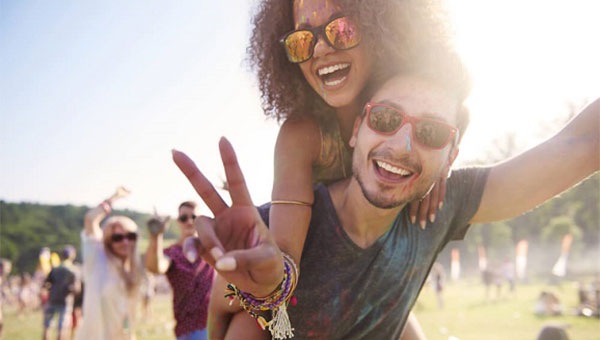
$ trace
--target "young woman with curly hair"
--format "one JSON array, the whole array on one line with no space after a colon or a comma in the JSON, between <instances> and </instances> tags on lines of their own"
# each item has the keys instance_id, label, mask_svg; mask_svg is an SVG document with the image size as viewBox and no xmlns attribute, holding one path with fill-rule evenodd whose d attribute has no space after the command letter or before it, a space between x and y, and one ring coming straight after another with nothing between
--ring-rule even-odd
<instances>
[{"instance_id":1,"label":"young woman with curly hair","mask_svg":"<svg viewBox=\"0 0 600 340\"><path fill-rule=\"evenodd\" d=\"M445 19L437 1L419 0L372 0L368 1L348 0L304 0L290 1L269 0L261 2L254 20L253 36L248 50L249 60L257 73L263 108L266 115L284 121L276 143L274 182L272 197L274 201L313 203L313 182L328 183L351 175L351 152L348 143L355 117L359 114L370 91L391 75L406 69L425 68L446 50L450 50L450 41ZM310 208L292 204L277 204L273 209L270 218L270 227L280 247L299 262L310 219ZM421 208L419 221L424 229L427 218L433 219L438 205L443 199L444 183L436 186ZM346 41L338 46L327 39L325 30L342 35L347 32ZM415 222L418 202L410 208Z\"/></svg>"},{"instance_id":2,"label":"young woman with curly hair","mask_svg":"<svg viewBox=\"0 0 600 340\"><path fill-rule=\"evenodd\" d=\"M404 70L425 69L451 49L444 18L437 2L424 0L297 0L293 1L265 0L260 3L253 24L253 33L248 52L250 63L257 72L263 108L266 115L284 121L279 134L275 151L275 175L270 214L270 230L280 249L292 257L299 264L311 217L311 205L313 201L313 182L329 183L352 175L351 151L348 145L355 119L373 89L393 75ZM237 306L224 307L221 286L224 282L216 282L209 317L209 338L234 337L233 331L239 327L232 327L227 331L229 316L223 311L234 312ZM420 218L423 229L427 219L433 220L438 203L443 199L444 181L437 185L421 207ZM266 296L276 288L281 281L273 281L250 293L256 296ZM227 266L217 261L217 270L250 270L239 265ZM283 268L283 262L258 267L266 267ZM411 207L414 224L418 202ZM234 323L241 322L236 315ZM248 338L246 331L239 333Z\"/></svg>"}]
</instances>

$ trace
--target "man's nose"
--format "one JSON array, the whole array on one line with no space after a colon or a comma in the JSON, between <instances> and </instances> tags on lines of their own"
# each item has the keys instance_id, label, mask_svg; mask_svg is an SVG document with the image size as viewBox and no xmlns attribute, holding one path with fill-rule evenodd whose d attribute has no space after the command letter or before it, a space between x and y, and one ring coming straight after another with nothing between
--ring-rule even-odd
<instances>
[{"instance_id":1,"label":"man's nose","mask_svg":"<svg viewBox=\"0 0 600 340\"><path fill-rule=\"evenodd\" d=\"M335 52L335 48L334 50L325 40L325 37L318 33L317 37L317 41L315 46L314 49L313 57L317 57L316 58L324 56L331 53Z\"/></svg>"},{"instance_id":2,"label":"man's nose","mask_svg":"<svg viewBox=\"0 0 600 340\"><path fill-rule=\"evenodd\" d=\"M413 149L413 129L412 124L408 123L402 126L393 136L389 142L389 143L393 144L394 149L399 152L411 152Z\"/></svg>"}]
</instances>

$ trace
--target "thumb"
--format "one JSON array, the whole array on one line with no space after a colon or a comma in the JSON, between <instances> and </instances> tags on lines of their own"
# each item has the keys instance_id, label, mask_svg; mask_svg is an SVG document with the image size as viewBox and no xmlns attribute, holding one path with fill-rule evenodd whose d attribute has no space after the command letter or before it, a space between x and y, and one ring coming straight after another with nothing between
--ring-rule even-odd
<instances>
[{"instance_id":1,"label":"thumb","mask_svg":"<svg viewBox=\"0 0 600 340\"><path fill-rule=\"evenodd\" d=\"M241 271L272 268L281 267L280 269L273 270L274 273L283 273L283 259L279 249L269 244L265 243L249 249L239 249L228 252L215 263L215 268L220 271Z\"/></svg>"}]
</instances>

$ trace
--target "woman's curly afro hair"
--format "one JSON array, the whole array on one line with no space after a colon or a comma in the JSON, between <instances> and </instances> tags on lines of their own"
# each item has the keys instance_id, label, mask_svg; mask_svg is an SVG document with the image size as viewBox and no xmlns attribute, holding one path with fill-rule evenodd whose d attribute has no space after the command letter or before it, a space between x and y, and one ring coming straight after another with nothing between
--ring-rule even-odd
<instances>
[{"instance_id":1,"label":"woman's curly afro hair","mask_svg":"<svg viewBox=\"0 0 600 340\"><path fill-rule=\"evenodd\" d=\"M446 55L454 55L445 13L437 0L338 0L345 14L353 18L361 31L363 48L370 52L373 62L373 71L363 95L368 96L376 86L390 76L405 71L414 73L415 70L440 70L438 63L444 60ZM284 50L279 41L284 34L294 29L293 12L294 0L262 0L258 5L253 21L253 27L251 41L247 51L249 64L257 74L262 106L265 114L278 120L295 118L308 115L325 114L333 110L308 84L298 66L289 62ZM432 73L445 73L446 70ZM468 92L467 85L464 91Z\"/></svg>"}]
</instances>

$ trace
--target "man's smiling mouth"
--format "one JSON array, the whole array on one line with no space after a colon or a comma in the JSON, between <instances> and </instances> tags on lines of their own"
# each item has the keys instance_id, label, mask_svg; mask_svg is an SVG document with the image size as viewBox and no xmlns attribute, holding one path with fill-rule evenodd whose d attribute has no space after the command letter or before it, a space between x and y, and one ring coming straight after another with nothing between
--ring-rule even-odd
<instances>
[{"instance_id":1,"label":"man's smiling mouth","mask_svg":"<svg viewBox=\"0 0 600 340\"><path fill-rule=\"evenodd\" d=\"M381 160L374 160L373 163L374 164L376 173L383 179L389 181L395 182L404 181L412 177L415 173L414 171L401 166L392 164L388 162Z\"/></svg>"}]
</instances>

